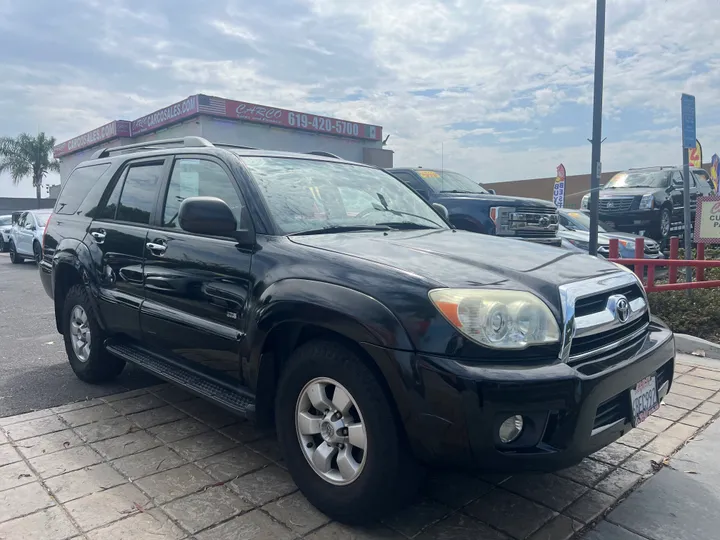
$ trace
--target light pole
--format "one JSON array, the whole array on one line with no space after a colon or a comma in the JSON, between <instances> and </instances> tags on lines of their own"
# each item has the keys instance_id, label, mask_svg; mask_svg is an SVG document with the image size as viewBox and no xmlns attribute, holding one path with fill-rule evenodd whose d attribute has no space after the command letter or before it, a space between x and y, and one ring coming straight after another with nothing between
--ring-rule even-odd
<instances>
[{"instance_id":1,"label":"light pole","mask_svg":"<svg viewBox=\"0 0 720 540\"><path fill-rule=\"evenodd\" d=\"M590 225L589 254L595 256L597 253L599 212L598 214L600 181L601 175L602 113L604 58L605 24L606 0L596 0L596 29L595 52L594 82L593 118L591 173L590 210Z\"/></svg>"}]
</instances>

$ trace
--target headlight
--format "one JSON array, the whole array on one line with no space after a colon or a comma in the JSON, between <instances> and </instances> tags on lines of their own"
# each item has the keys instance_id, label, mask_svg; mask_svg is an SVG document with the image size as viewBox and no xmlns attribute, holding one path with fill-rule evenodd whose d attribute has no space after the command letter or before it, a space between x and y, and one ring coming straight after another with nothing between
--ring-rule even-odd
<instances>
[{"instance_id":1,"label":"headlight","mask_svg":"<svg viewBox=\"0 0 720 540\"><path fill-rule=\"evenodd\" d=\"M570 238L566 239L576 247L580 249L585 251L589 251L589 242L576 239L568 239Z\"/></svg>"},{"instance_id":2,"label":"headlight","mask_svg":"<svg viewBox=\"0 0 720 540\"><path fill-rule=\"evenodd\" d=\"M590 196L591 195L588 194L584 195L581 201L581 208L584 209L588 209L589 207L589 200Z\"/></svg>"},{"instance_id":3,"label":"headlight","mask_svg":"<svg viewBox=\"0 0 720 540\"><path fill-rule=\"evenodd\" d=\"M650 194L646 194L642 196L639 207L639 209L643 210L646 209L652 209L654 205L654 196L651 192Z\"/></svg>"},{"instance_id":4,"label":"headlight","mask_svg":"<svg viewBox=\"0 0 720 540\"><path fill-rule=\"evenodd\" d=\"M550 310L545 303L531 293L520 291L465 289L436 289L429 292L430 299L447 320L465 336L482 345L496 349L523 349L531 346L558 342L560 334L558 325Z\"/></svg>"}]
</instances>

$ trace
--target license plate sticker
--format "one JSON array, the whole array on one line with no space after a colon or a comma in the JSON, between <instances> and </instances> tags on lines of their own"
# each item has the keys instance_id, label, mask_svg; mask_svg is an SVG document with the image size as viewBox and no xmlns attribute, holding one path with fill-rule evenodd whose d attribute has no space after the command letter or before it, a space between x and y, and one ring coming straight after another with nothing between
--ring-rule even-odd
<instances>
[{"instance_id":1,"label":"license plate sticker","mask_svg":"<svg viewBox=\"0 0 720 540\"><path fill-rule=\"evenodd\" d=\"M634 387L630 389L630 395L633 425L637 426L645 420L660 407L655 376L650 376L637 383Z\"/></svg>"}]
</instances>

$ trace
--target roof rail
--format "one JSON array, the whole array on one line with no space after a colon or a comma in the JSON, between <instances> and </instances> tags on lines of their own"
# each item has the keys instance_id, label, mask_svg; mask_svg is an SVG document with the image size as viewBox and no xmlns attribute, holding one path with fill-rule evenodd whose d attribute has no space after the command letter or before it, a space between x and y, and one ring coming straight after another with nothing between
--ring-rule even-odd
<instances>
[{"instance_id":1,"label":"roof rail","mask_svg":"<svg viewBox=\"0 0 720 540\"><path fill-rule=\"evenodd\" d=\"M214 143L215 146L220 147L226 147L242 149L256 150L258 149L257 147L253 147L241 145L237 145L228 143Z\"/></svg>"},{"instance_id":2,"label":"roof rail","mask_svg":"<svg viewBox=\"0 0 720 540\"><path fill-rule=\"evenodd\" d=\"M113 153L129 150L156 149L160 146L173 146L196 147L214 147L213 143L201 137L195 136L185 136L187 137L164 139L114 147L100 149L93 154L91 159L96 159L108 157Z\"/></svg>"},{"instance_id":3,"label":"roof rail","mask_svg":"<svg viewBox=\"0 0 720 540\"><path fill-rule=\"evenodd\" d=\"M672 169L679 168L676 166L648 166L644 167L637 167L626 169L632 171L636 170L655 169Z\"/></svg>"},{"instance_id":4,"label":"roof rail","mask_svg":"<svg viewBox=\"0 0 720 540\"><path fill-rule=\"evenodd\" d=\"M315 155L332 158L337 159L344 159L339 156L331 153L330 152L320 151L310 151L312 152L307 152L307 154Z\"/></svg>"}]
</instances>

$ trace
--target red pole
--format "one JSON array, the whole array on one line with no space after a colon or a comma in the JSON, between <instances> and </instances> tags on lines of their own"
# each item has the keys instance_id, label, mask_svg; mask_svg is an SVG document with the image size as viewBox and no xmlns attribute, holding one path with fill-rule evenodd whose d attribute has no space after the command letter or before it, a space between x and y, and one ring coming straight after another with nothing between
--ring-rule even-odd
<instances>
[{"instance_id":1,"label":"red pole","mask_svg":"<svg viewBox=\"0 0 720 540\"><path fill-rule=\"evenodd\" d=\"M644 259L644 238L640 237L635 240L635 259ZM641 264L642 265L635 265L634 271L641 281L643 281L645 265Z\"/></svg>"},{"instance_id":2,"label":"red pole","mask_svg":"<svg viewBox=\"0 0 720 540\"><path fill-rule=\"evenodd\" d=\"M674 260L678 259L679 243L679 237L671 237L670 240L670 252L669 256L670 260ZM677 267L670 267L669 272L669 283L671 284L677 282Z\"/></svg>"},{"instance_id":3,"label":"red pole","mask_svg":"<svg viewBox=\"0 0 720 540\"><path fill-rule=\"evenodd\" d=\"M611 259L615 259L619 258L619 239L617 238L610 238L609 245L609 258Z\"/></svg>"},{"instance_id":4,"label":"red pole","mask_svg":"<svg viewBox=\"0 0 720 540\"><path fill-rule=\"evenodd\" d=\"M697 260L705 260L705 243L697 243ZM697 270L697 281L705 281L704 272L704 267L698 265Z\"/></svg>"}]
</instances>

